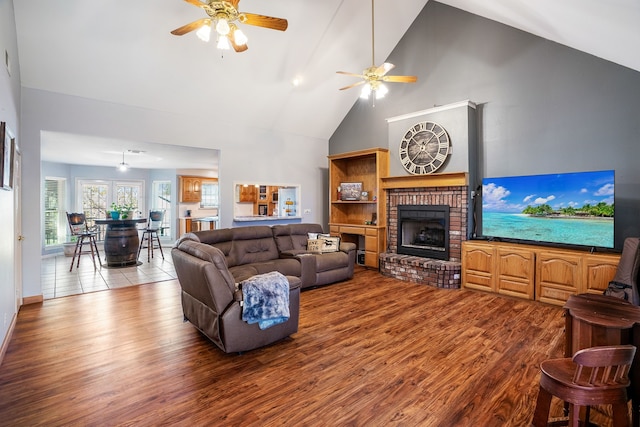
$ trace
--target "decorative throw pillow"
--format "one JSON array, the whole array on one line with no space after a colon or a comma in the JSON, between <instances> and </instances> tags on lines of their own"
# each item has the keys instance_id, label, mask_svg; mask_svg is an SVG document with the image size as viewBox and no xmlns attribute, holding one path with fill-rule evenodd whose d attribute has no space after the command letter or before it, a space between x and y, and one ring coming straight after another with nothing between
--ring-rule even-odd
<instances>
[{"instance_id":1,"label":"decorative throw pillow","mask_svg":"<svg viewBox=\"0 0 640 427\"><path fill-rule=\"evenodd\" d=\"M325 241L318 239L309 239L307 242L307 251L311 253L322 253L322 245Z\"/></svg>"},{"instance_id":2,"label":"decorative throw pillow","mask_svg":"<svg viewBox=\"0 0 640 427\"><path fill-rule=\"evenodd\" d=\"M308 239L313 240L317 239L319 233L315 233L309 232L308 235Z\"/></svg>"},{"instance_id":3,"label":"decorative throw pillow","mask_svg":"<svg viewBox=\"0 0 640 427\"><path fill-rule=\"evenodd\" d=\"M321 249L322 253L336 252L339 250L340 242L340 237L334 236L329 235L331 234L319 234L318 239L322 241Z\"/></svg>"}]
</instances>

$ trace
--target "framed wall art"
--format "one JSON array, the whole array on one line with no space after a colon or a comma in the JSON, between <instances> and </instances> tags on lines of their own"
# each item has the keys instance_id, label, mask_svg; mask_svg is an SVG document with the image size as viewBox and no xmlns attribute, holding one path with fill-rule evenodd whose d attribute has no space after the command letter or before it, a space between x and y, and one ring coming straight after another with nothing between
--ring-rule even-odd
<instances>
[{"instance_id":1,"label":"framed wall art","mask_svg":"<svg viewBox=\"0 0 640 427\"><path fill-rule=\"evenodd\" d=\"M351 183L340 183L341 193L341 200L346 201L355 201L360 200L363 184L360 182L353 182Z\"/></svg>"},{"instance_id":2,"label":"framed wall art","mask_svg":"<svg viewBox=\"0 0 640 427\"><path fill-rule=\"evenodd\" d=\"M0 156L1 154L0 163L0 188L7 190L11 190L13 186L13 162L15 146L15 140L12 136L11 132L8 130L5 122L0 122Z\"/></svg>"}]
</instances>

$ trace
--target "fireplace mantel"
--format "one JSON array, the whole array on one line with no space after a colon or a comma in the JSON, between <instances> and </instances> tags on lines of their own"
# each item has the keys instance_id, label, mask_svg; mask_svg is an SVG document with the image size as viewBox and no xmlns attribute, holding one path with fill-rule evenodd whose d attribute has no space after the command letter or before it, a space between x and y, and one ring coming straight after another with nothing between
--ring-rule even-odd
<instances>
[{"instance_id":1,"label":"fireplace mantel","mask_svg":"<svg viewBox=\"0 0 640 427\"><path fill-rule=\"evenodd\" d=\"M382 187L384 190L391 189L413 188L434 187L463 186L468 186L468 173L464 172L456 172L454 173L445 173L421 175L412 175L388 177L381 177Z\"/></svg>"}]
</instances>

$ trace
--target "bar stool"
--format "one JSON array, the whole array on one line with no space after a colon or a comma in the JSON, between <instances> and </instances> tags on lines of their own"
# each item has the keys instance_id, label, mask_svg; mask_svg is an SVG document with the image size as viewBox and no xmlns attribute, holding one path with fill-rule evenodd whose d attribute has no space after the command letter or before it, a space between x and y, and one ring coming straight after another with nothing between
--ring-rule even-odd
<instances>
[{"instance_id":1,"label":"bar stool","mask_svg":"<svg viewBox=\"0 0 640 427\"><path fill-rule=\"evenodd\" d=\"M69 272L72 271L75 260L77 255L77 263L76 267L78 268L80 263L80 258L82 254L91 254L95 270L96 266L95 259L96 254L101 265L101 260L96 241L96 231L88 227L86 221L85 213L70 213L66 212L67 217L72 236L76 237L76 244ZM89 245L90 250L83 249L85 244Z\"/></svg>"},{"instance_id":2,"label":"bar stool","mask_svg":"<svg viewBox=\"0 0 640 427\"><path fill-rule=\"evenodd\" d=\"M162 223L164 216L164 210L159 211L150 211L149 214L148 226L143 231L138 253L138 259L142 249L147 247L148 257L148 263L152 257L153 259L153 254L156 242L157 242L157 246L161 253L163 260L164 257L158 233L161 229Z\"/></svg>"},{"instance_id":3,"label":"bar stool","mask_svg":"<svg viewBox=\"0 0 640 427\"><path fill-rule=\"evenodd\" d=\"M576 352L572 358L565 358L546 360L541 363L541 376L538 396L532 424L535 427L549 426L548 421L552 396L557 397L569 404L569 425L576 427L580 425L579 415L581 407L586 407L584 425L589 425L589 417L590 405L613 404L613 425L617 427L630 425L627 402L627 388L630 384L629 371L637 348L632 345L619 345L617 346L602 346L587 348ZM555 421L552 425L558 425Z\"/></svg>"}]
</instances>

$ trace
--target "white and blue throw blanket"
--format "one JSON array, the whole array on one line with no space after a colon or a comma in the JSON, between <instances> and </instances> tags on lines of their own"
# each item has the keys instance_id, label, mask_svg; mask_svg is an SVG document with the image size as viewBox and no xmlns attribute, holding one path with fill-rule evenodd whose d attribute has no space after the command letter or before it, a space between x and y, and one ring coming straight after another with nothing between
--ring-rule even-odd
<instances>
[{"instance_id":1,"label":"white and blue throw blanket","mask_svg":"<svg viewBox=\"0 0 640 427\"><path fill-rule=\"evenodd\" d=\"M289 285L288 281L284 275L278 272L272 272L254 276L242 282L241 287L243 295L243 306L242 319L250 324L258 323L260 328L264 330L270 327L287 321L290 315L289 308Z\"/></svg>"}]
</instances>

